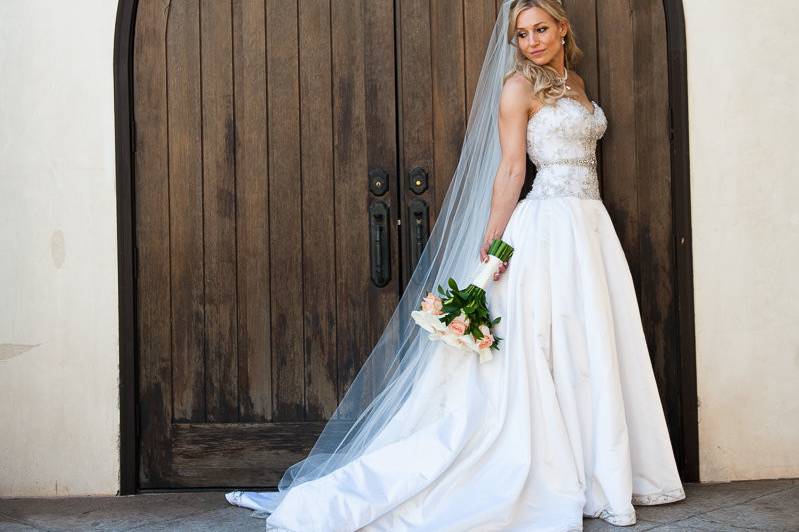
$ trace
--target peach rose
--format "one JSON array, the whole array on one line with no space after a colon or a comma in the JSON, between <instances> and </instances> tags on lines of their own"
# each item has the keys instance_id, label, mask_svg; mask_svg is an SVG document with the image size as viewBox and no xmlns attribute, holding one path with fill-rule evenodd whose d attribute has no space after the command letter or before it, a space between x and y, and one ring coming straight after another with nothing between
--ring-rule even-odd
<instances>
[{"instance_id":1,"label":"peach rose","mask_svg":"<svg viewBox=\"0 0 799 532\"><path fill-rule=\"evenodd\" d=\"M448 328L456 334L460 335L464 335L469 326L469 319L465 318L462 313L461 316L454 318L449 324Z\"/></svg>"},{"instance_id":2,"label":"peach rose","mask_svg":"<svg viewBox=\"0 0 799 532\"><path fill-rule=\"evenodd\" d=\"M441 299L432 292L428 292L428 294L423 300L421 304L422 310L437 315L443 314L443 303Z\"/></svg>"},{"instance_id":3,"label":"peach rose","mask_svg":"<svg viewBox=\"0 0 799 532\"><path fill-rule=\"evenodd\" d=\"M484 324L479 327L479 329L484 336L479 340L477 345L478 349L482 349L490 347L494 342L494 338L490 331L489 327Z\"/></svg>"},{"instance_id":4,"label":"peach rose","mask_svg":"<svg viewBox=\"0 0 799 532\"><path fill-rule=\"evenodd\" d=\"M488 335L484 335L482 339L480 339L477 345L478 349L482 349L489 348L494 343L494 339L493 335L489 334Z\"/></svg>"}]
</instances>

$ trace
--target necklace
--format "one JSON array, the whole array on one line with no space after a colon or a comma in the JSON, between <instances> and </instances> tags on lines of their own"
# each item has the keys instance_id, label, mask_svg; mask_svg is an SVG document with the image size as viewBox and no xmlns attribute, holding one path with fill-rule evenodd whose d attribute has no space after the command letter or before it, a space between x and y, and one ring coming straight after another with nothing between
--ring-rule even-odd
<instances>
[{"instance_id":1,"label":"necklace","mask_svg":"<svg viewBox=\"0 0 799 532\"><path fill-rule=\"evenodd\" d=\"M566 81L568 77L568 69L564 69L565 71L565 73L561 80L564 84L566 90L571 90L571 88L567 83L566 85Z\"/></svg>"}]
</instances>

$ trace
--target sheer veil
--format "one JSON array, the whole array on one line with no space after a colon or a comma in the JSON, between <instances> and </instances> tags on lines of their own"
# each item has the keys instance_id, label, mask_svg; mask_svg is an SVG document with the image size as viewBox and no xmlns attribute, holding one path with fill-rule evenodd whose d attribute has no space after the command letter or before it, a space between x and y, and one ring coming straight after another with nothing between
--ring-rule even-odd
<instances>
[{"instance_id":1,"label":"sheer veil","mask_svg":"<svg viewBox=\"0 0 799 532\"><path fill-rule=\"evenodd\" d=\"M422 298L440 284L444 287L450 275L460 283L468 283L479 265L479 254L490 209L493 183L501 157L498 129L498 109L504 74L513 68L515 43L507 31L511 0L505 0L501 5L487 48L468 121L460 158L448 188L438 217L412 276L384 330L306 458L289 467L280 479L277 492L260 493L259 504L270 514L289 490L302 483L322 477L364 454L406 399L425 370L434 349L439 343L427 338L428 333L415 324L410 312L419 308Z\"/></svg>"}]
</instances>

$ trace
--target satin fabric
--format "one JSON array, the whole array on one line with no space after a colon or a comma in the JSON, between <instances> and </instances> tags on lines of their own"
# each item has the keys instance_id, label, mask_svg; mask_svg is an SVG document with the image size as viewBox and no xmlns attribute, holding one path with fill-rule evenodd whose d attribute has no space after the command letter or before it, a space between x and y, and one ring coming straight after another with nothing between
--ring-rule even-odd
<instances>
[{"instance_id":1,"label":"satin fabric","mask_svg":"<svg viewBox=\"0 0 799 532\"><path fill-rule=\"evenodd\" d=\"M488 364L439 341L431 363L404 405L362 457L324 477L294 487L276 509L270 506L270 493L238 493L233 503L257 510L275 510L267 519L267 530L316 531L582 531L582 517L600 517L616 524L635 523L634 504L660 504L684 498L648 353L628 264L603 202L568 196L541 199L527 198L518 203L502 237L516 249L507 271L488 287L487 300L493 315L503 316L494 333L503 338L502 348Z\"/></svg>"}]
</instances>

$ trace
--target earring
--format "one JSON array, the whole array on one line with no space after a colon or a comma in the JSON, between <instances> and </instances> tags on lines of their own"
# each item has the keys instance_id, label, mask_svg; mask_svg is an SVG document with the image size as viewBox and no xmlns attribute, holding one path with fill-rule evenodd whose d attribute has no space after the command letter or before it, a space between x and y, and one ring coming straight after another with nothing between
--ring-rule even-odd
<instances>
[{"instance_id":1,"label":"earring","mask_svg":"<svg viewBox=\"0 0 799 532\"><path fill-rule=\"evenodd\" d=\"M561 40L561 44L564 45L565 45L565 38L562 38Z\"/></svg>"}]
</instances>

